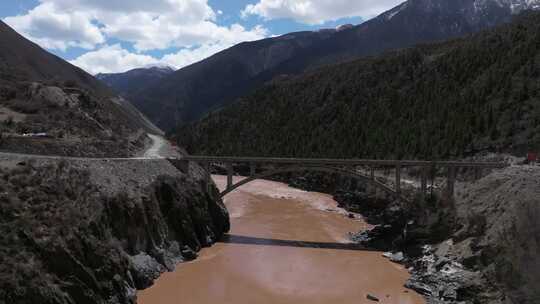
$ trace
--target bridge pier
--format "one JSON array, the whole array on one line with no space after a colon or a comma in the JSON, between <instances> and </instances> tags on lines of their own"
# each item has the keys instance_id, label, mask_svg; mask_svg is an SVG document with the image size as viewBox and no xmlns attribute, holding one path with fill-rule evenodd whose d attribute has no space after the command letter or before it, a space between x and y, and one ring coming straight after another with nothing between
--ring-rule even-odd
<instances>
[{"instance_id":1,"label":"bridge pier","mask_svg":"<svg viewBox=\"0 0 540 304\"><path fill-rule=\"evenodd\" d=\"M182 159L180 159L168 158L167 161L180 171L185 174L189 174L189 170L190 160Z\"/></svg>"},{"instance_id":2,"label":"bridge pier","mask_svg":"<svg viewBox=\"0 0 540 304\"><path fill-rule=\"evenodd\" d=\"M427 167L422 167L421 172L421 187L420 192L421 190L421 196L422 200L424 199L427 191L427 182L429 171L428 173L429 168Z\"/></svg>"},{"instance_id":3,"label":"bridge pier","mask_svg":"<svg viewBox=\"0 0 540 304\"><path fill-rule=\"evenodd\" d=\"M206 162L204 165L204 168L206 172L206 176L207 190L210 191L211 187L212 179L211 168L211 164L210 162Z\"/></svg>"},{"instance_id":4,"label":"bridge pier","mask_svg":"<svg viewBox=\"0 0 540 304\"><path fill-rule=\"evenodd\" d=\"M476 181L482 178L483 171L482 168L475 168L474 175L474 177L475 181Z\"/></svg>"},{"instance_id":5,"label":"bridge pier","mask_svg":"<svg viewBox=\"0 0 540 304\"><path fill-rule=\"evenodd\" d=\"M233 184L233 166L232 162L227 162L226 166L227 168L227 189L228 189L232 188Z\"/></svg>"},{"instance_id":6,"label":"bridge pier","mask_svg":"<svg viewBox=\"0 0 540 304\"><path fill-rule=\"evenodd\" d=\"M447 176L447 199L451 202L454 198L455 187L456 173L456 168L451 166L448 167Z\"/></svg>"},{"instance_id":7,"label":"bridge pier","mask_svg":"<svg viewBox=\"0 0 540 304\"><path fill-rule=\"evenodd\" d=\"M397 163L395 168L396 172L395 180L396 186L396 192L398 195L401 194L401 164L399 163Z\"/></svg>"},{"instance_id":8,"label":"bridge pier","mask_svg":"<svg viewBox=\"0 0 540 304\"><path fill-rule=\"evenodd\" d=\"M256 172L256 168L254 163L252 162L250 162L250 175L251 177L255 176Z\"/></svg>"}]
</instances>

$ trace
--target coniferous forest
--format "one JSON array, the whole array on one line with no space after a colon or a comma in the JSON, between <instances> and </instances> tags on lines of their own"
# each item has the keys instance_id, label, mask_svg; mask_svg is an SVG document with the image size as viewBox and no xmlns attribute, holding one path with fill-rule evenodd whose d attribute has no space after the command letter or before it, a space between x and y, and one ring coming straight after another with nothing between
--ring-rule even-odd
<instances>
[{"instance_id":1,"label":"coniferous forest","mask_svg":"<svg viewBox=\"0 0 540 304\"><path fill-rule=\"evenodd\" d=\"M517 18L513 23L457 40L390 52L379 56L324 68L299 76L282 76L231 106L210 114L200 122L179 127L176 136L179 143L191 153L204 154L255 156L359 158L400 158L443 159L460 157L485 151L524 153L528 150L540 150L540 13L527 13Z\"/></svg>"}]
</instances>

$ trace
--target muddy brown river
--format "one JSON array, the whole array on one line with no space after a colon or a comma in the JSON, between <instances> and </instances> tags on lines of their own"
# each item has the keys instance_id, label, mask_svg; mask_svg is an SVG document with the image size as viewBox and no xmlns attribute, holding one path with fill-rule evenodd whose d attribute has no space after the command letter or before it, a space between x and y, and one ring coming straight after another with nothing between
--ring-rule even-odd
<instances>
[{"instance_id":1,"label":"muddy brown river","mask_svg":"<svg viewBox=\"0 0 540 304\"><path fill-rule=\"evenodd\" d=\"M260 180L246 185L226 196L225 203L230 213L232 227L229 237L223 242L202 251L199 258L192 262L179 264L175 272L163 274L152 287L138 293L138 304L214 304L218 303L255 304L376 303L366 298L367 294L379 297L380 303L395 304L425 304L424 300L412 290L406 290L403 286L409 274L402 266L393 263L382 257L381 252L373 252L355 249L348 241L347 233L369 228L361 218L349 219L345 211L338 208L336 202L328 195L297 190L281 183ZM226 178L222 176L213 176L221 190L225 186Z\"/></svg>"}]
</instances>

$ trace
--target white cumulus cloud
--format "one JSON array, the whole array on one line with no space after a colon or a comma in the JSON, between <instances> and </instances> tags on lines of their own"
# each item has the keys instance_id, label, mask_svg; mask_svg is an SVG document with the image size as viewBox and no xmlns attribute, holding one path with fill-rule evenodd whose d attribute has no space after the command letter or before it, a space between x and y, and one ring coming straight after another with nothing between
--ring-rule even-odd
<instances>
[{"instance_id":1,"label":"white cumulus cloud","mask_svg":"<svg viewBox=\"0 0 540 304\"><path fill-rule=\"evenodd\" d=\"M104 46L96 51L92 51L82 55L76 59L69 62L83 69L92 74L103 73L108 73L126 71L131 69L160 63L160 61L152 56L132 53L124 49L118 44Z\"/></svg>"},{"instance_id":2,"label":"white cumulus cloud","mask_svg":"<svg viewBox=\"0 0 540 304\"><path fill-rule=\"evenodd\" d=\"M184 48L191 48L207 44L221 44L233 42L237 42L241 39L250 40L263 38L267 31L259 27L247 29L238 25L226 26L219 25L216 20L219 13L214 11L209 5L207 0L40 0L39 4L33 9L22 15L8 17L3 20L20 33L46 48L64 50L73 47L92 49L111 39L132 43L137 51L142 52L153 50L161 50L173 47Z\"/></svg>"},{"instance_id":3,"label":"white cumulus cloud","mask_svg":"<svg viewBox=\"0 0 540 304\"><path fill-rule=\"evenodd\" d=\"M213 10L206 0L39 0L37 6L24 14L5 18L4 21L20 33L45 48L65 51L73 47L85 48L89 51L70 62L93 74L105 72L122 72L133 68L155 64L168 64L178 68L194 63L240 42L262 39L269 35L268 31L262 26L246 28L238 24L225 26L218 23L217 19L222 12ZM159 58L148 55L149 51L168 52ZM135 51L129 51L116 42L131 45Z\"/></svg>"},{"instance_id":4,"label":"white cumulus cloud","mask_svg":"<svg viewBox=\"0 0 540 304\"><path fill-rule=\"evenodd\" d=\"M259 0L258 3L247 5L242 12L242 16L256 15L266 19L278 19L285 18L292 19L298 22L308 24L321 24L328 21L332 21L347 17L361 17L365 19L375 16L405 1L403 0Z\"/></svg>"},{"instance_id":5,"label":"white cumulus cloud","mask_svg":"<svg viewBox=\"0 0 540 304\"><path fill-rule=\"evenodd\" d=\"M65 50L70 47L79 47L87 49L91 49L96 45L104 42L105 38L98 26L92 23L91 17L88 13L81 11L70 12L62 11L57 8L55 3L44 3L31 10L25 15L4 18L4 21L20 33L39 44L45 48Z\"/></svg>"},{"instance_id":6,"label":"white cumulus cloud","mask_svg":"<svg viewBox=\"0 0 540 304\"><path fill-rule=\"evenodd\" d=\"M124 72L136 68L148 66L163 65L170 66L179 69L205 59L240 42L250 40L259 39L267 35L266 29L257 26L253 32L246 32L240 25L232 25L230 35L225 35L225 38L193 47L186 48L182 48L177 51L166 54L160 58L157 58L139 53L134 53L122 48L119 44L107 45L97 50L88 52L69 62L92 74L105 73L113 73Z\"/></svg>"}]
</instances>

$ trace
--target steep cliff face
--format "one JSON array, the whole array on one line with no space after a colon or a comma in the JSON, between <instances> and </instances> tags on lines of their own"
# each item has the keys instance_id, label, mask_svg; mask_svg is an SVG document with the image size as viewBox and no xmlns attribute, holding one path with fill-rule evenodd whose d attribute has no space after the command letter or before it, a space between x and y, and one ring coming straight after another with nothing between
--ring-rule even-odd
<instances>
[{"instance_id":1,"label":"steep cliff face","mask_svg":"<svg viewBox=\"0 0 540 304\"><path fill-rule=\"evenodd\" d=\"M540 226L537 219L540 214L540 167L534 166L515 165L504 169L494 171L476 182L464 181L458 182L456 196L453 202L436 199L431 199L425 202L417 201L398 212L392 212L392 204L381 212L381 225L369 232L363 232L353 238L367 245L384 250L405 251L405 258L399 260L412 270L412 277L406 286L424 295L430 304L452 304L461 303L500 304L537 303L540 298L540 259L538 255L540 240ZM365 203L353 197L357 203Z\"/></svg>"},{"instance_id":2,"label":"steep cliff face","mask_svg":"<svg viewBox=\"0 0 540 304\"><path fill-rule=\"evenodd\" d=\"M498 290L504 290L505 298L500 302L509 303L538 303L540 299L540 258L537 254L540 250L540 224L537 220L540 216L540 166L514 166L494 173L464 189L456 198L456 231L452 236L451 244L446 257L455 257L465 268L482 273L486 280L496 284Z\"/></svg>"},{"instance_id":3,"label":"steep cliff face","mask_svg":"<svg viewBox=\"0 0 540 304\"><path fill-rule=\"evenodd\" d=\"M210 192L201 171L194 167L189 175L179 172L165 161L145 162L120 162L75 161L61 162L53 160L30 162L24 159L1 160L0 211L0 303L66 303L109 303L120 304L136 302L136 290L149 287L161 272L174 269L177 262L196 257L196 251L215 242L230 228L228 214L212 184Z\"/></svg>"}]
</instances>

